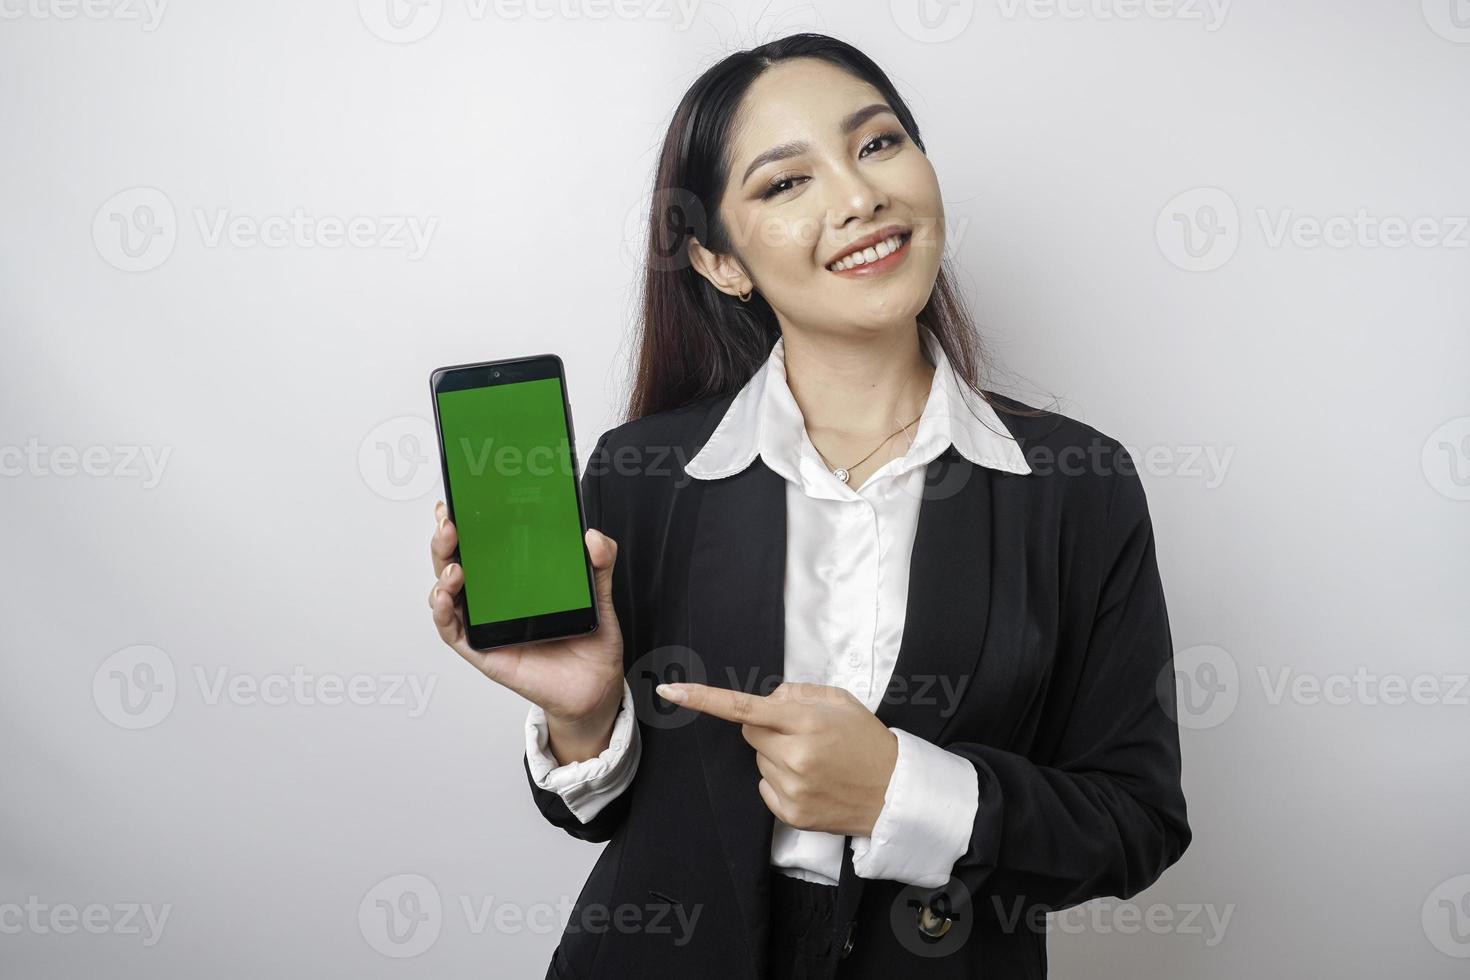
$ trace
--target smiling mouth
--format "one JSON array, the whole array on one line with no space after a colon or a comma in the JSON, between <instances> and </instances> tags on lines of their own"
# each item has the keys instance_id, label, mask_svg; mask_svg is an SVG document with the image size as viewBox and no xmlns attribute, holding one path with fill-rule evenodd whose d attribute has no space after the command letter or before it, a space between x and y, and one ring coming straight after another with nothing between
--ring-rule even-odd
<instances>
[{"instance_id":1,"label":"smiling mouth","mask_svg":"<svg viewBox=\"0 0 1470 980\"><path fill-rule=\"evenodd\" d=\"M903 247L910 240L911 232L901 232L865 249L854 252L826 266L829 271L839 272L872 264L884 258Z\"/></svg>"}]
</instances>

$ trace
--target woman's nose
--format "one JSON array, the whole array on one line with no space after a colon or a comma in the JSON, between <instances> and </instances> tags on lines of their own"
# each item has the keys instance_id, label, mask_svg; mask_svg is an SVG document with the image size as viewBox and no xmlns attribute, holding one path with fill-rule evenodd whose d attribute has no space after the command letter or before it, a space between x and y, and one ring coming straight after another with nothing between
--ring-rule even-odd
<instances>
[{"instance_id":1,"label":"woman's nose","mask_svg":"<svg viewBox=\"0 0 1470 980\"><path fill-rule=\"evenodd\" d=\"M833 170L828 182L831 193L828 205L834 219L834 226L840 227L853 217L866 222L886 201L886 197L874 184L869 177L854 166L845 166Z\"/></svg>"}]
</instances>

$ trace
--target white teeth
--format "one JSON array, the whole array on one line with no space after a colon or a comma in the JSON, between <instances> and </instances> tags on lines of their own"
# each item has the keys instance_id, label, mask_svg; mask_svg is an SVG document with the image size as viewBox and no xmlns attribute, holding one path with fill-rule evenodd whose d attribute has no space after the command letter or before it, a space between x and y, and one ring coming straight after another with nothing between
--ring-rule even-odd
<instances>
[{"instance_id":1,"label":"white teeth","mask_svg":"<svg viewBox=\"0 0 1470 980\"><path fill-rule=\"evenodd\" d=\"M879 243L852 254L828 266L830 271L840 271L873 262L890 254L899 248L903 242L902 234L890 237Z\"/></svg>"}]
</instances>

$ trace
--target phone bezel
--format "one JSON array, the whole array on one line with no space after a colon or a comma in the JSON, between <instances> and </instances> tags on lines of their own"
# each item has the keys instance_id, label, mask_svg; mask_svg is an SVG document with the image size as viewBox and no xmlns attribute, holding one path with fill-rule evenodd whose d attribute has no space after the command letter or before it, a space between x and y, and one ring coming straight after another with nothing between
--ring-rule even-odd
<instances>
[{"instance_id":1,"label":"phone bezel","mask_svg":"<svg viewBox=\"0 0 1470 980\"><path fill-rule=\"evenodd\" d=\"M595 576L585 539L587 527L575 438L575 430L563 362L557 354L548 353L440 367L431 371L430 384L444 498L450 520L457 525L438 399L439 393L554 378L560 382L574 492L582 535L582 550L591 603L588 608L472 625L469 620L467 585L456 594L456 603L464 620L468 645L475 650L489 650L507 646L589 635L600 627ZM452 560L461 561L457 545Z\"/></svg>"}]
</instances>

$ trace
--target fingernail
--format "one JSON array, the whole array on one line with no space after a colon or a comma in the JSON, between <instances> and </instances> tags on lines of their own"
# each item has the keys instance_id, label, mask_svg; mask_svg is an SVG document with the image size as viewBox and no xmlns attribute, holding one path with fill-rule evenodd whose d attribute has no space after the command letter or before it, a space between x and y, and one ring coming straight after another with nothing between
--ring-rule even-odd
<instances>
[{"instance_id":1,"label":"fingernail","mask_svg":"<svg viewBox=\"0 0 1470 980\"><path fill-rule=\"evenodd\" d=\"M441 531L447 518L448 517L440 517L438 521L438 529Z\"/></svg>"},{"instance_id":2,"label":"fingernail","mask_svg":"<svg viewBox=\"0 0 1470 980\"><path fill-rule=\"evenodd\" d=\"M686 702L688 694L683 690L666 683L657 685L656 690L658 694L668 700L681 703Z\"/></svg>"}]
</instances>

